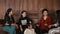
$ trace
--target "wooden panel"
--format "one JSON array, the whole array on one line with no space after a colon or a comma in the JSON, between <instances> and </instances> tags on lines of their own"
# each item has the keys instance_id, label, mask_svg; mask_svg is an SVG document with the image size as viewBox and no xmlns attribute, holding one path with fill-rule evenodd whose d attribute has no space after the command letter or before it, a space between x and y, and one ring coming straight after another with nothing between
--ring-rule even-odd
<instances>
[{"instance_id":1,"label":"wooden panel","mask_svg":"<svg viewBox=\"0 0 60 34\"><path fill-rule=\"evenodd\" d=\"M53 0L47 0L47 9L52 10L53 10Z\"/></svg>"},{"instance_id":2,"label":"wooden panel","mask_svg":"<svg viewBox=\"0 0 60 34\"><path fill-rule=\"evenodd\" d=\"M51 14L53 10L54 11L57 11L55 10L60 9L60 0L0 0L0 19L3 19L6 12L8 8L12 8L14 13L15 20L19 19L21 11L24 10L28 11L30 17L31 15L32 17L32 19L36 19L40 18L42 9L45 8L47 8L50 12ZM17 17L17 15L18 15L18 16Z\"/></svg>"},{"instance_id":3,"label":"wooden panel","mask_svg":"<svg viewBox=\"0 0 60 34\"><path fill-rule=\"evenodd\" d=\"M4 16L5 7L4 2L3 0L0 0L0 18L1 20Z\"/></svg>"}]
</instances>

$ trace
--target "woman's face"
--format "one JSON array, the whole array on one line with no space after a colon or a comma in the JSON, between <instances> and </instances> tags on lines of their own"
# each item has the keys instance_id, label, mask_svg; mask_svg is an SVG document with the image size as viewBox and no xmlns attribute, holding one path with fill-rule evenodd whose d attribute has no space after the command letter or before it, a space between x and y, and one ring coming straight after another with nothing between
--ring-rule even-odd
<instances>
[{"instance_id":1,"label":"woman's face","mask_svg":"<svg viewBox=\"0 0 60 34\"><path fill-rule=\"evenodd\" d=\"M12 14L12 10L9 14L10 17Z\"/></svg>"},{"instance_id":2,"label":"woman's face","mask_svg":"<svg viewBox=\"0 0 60 34\"><path fill-rule=\"evenodd\" d=\"M25 12L21 15L24 17L26 17L26 12Z\"/></svg>"},{"instance_id":3,"label":"woman's face","mask_svg":"<svg viewBox=\"0 0 60 34\"><path fill-rule=\"evenodd\" d=\"M47 16L48 14L47 10L46 12L45 10L43 13L44 16Z\"/></svg>"}]
</instances>

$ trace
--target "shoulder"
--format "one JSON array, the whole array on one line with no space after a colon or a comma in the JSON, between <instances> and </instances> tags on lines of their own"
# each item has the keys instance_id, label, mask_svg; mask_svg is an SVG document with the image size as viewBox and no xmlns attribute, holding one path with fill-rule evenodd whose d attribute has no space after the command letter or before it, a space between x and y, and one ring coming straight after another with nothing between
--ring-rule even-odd
<instances>
[{"instance_id":1,"label":"shoulder","mask_svg":"<svg viewBox=\"0 0 60 34\"><path fill-rule=\"evenodd\" d=\"M30 29L25 29L25 32L28 32L29 30Z\"/></svg>"},{"instance_id":2,"label":"shoulder","mask_svg":"<svg viewBox=\"0 0 60 34\"><path fill-rule=\"evenodd\" d=\"M33 31L35 30L33 29L32 29Z\"/></svg>"}]
</instances>

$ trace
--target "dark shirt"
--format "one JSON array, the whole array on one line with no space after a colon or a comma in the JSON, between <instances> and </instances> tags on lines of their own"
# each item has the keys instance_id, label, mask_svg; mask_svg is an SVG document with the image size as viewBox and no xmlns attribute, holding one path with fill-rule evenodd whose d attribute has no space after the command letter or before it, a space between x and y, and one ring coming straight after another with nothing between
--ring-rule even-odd
<instances>
[{"instance_id":1,"label":"dark shirt","mask_svg":"<svg viewBox=\"0 0 60 34\"><path fill-rule=\"evenodd\" d=\"M28 22L32 21L27 17L23 18L20 18L18 22L18 26L20 30L20 24L24 30L29 26L27 25L31 23Z\"/></svg>"},{"instance_id":2,"label":"dark shirt","mask_svg":"<svg viewBox=\"0 0 60 34\"><path fill-rule=\"evenodd\" d=\"M14 23L15 22L13 16L5 16L4 19L5 24L6 22L9 23Z\"/></svg>"},{"instance_id":3,"label":"dark shirt","mask_svg":"<svg viewBox=\"0 0 60 34\"><path fill-rule=\"evenodd\" d=\"M27 17L23 18L20 18L18 23L20 24L18 25L26 25L30 23L28 22L32 21Z\"/></svg>"}]
</instances>

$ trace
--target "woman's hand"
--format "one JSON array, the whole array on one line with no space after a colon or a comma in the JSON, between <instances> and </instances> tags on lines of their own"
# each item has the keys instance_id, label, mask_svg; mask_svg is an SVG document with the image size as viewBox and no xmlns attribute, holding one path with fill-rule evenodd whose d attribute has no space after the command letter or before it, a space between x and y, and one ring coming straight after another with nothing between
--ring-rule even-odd
<instances>
[{"instance_id":1,"label":"woman's hand","mask_svg":"<svg viewBox=\"0 0 60 34\"><path fill-rule=\"evenodd\" d=\"M53 26L57 27L59 25L57 24L53 24Z\"/></svg>"},{"instance_id":2,"label":"woman's hand","mask_svg":"<svg viewBox=\"0 0 60 34\"><path fill-rule=\"evenodd\" d=\"M21 25L20 26L20 30L23 31L23 29Z\"/></svg>"},{"instance_id":3,"label":"woman's hand","mask_svg":"<svg viewBox=\"0 0 60 34\"><path fill-rule=\"evenodd\" d=\"M24 29L20 28L21 31L24 31L22 30Z\"/></svg>"},{"instance_id":4,"label":"woman's hand","mask_svg":"<svg viewBox=\"0 0 60 34\"><path fill-rule=\"evenodd\" d=\"M53 26L51 25L47 26L50 28Z\"/></svg>"},{"instance_id":5,"label":"woman's hand","mask_svg":"<svg viewBox=\"0 0 60 34\"><path fill-rule=\"evenodd\" d=\"M48 23L44 24L46 26L49 24L46 24Z\"/></svg>"}]
</instances>

